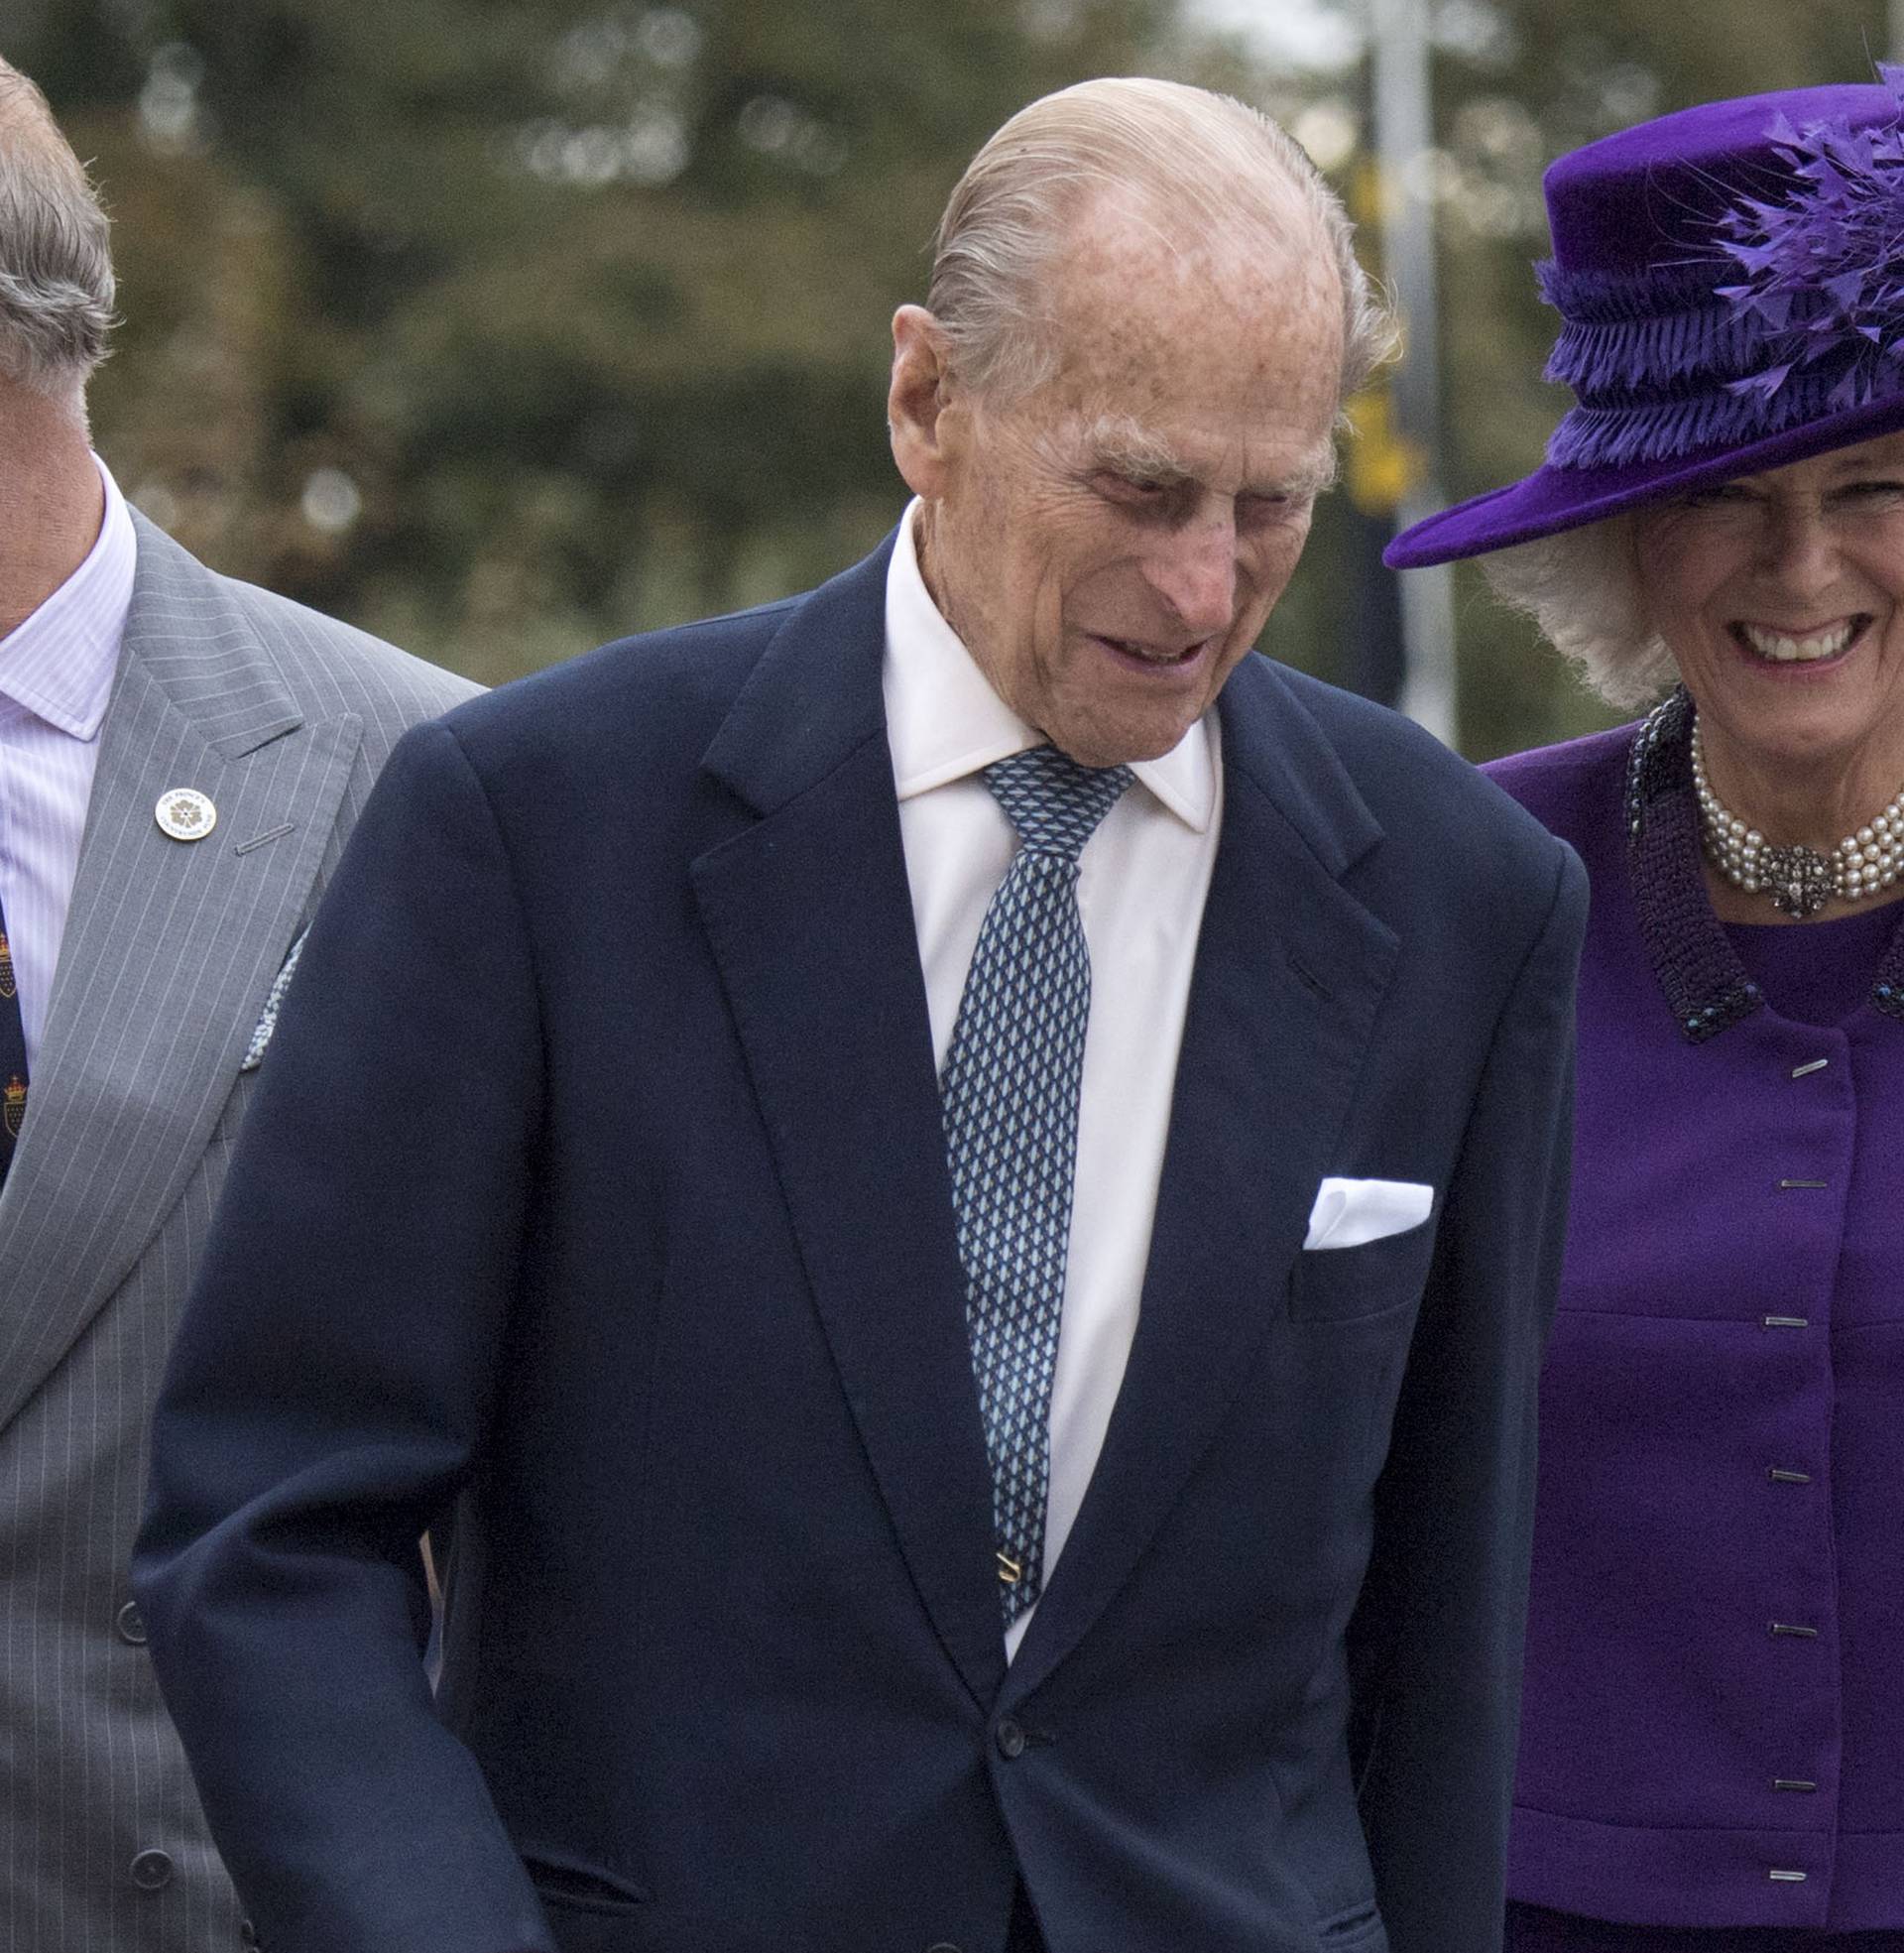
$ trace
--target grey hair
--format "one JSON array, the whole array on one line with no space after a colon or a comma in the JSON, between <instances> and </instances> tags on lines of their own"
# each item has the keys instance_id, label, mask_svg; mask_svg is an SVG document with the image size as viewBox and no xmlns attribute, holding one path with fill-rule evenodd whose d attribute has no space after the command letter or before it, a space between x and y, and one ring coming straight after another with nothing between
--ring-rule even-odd
<instances>
[{"instance_id":1,"label":"grey hair","mask_svg":"<svg viewBox=\"0 0 1904 1953\"><path fill-rule=\"evenodd\" d=\"M1665 642L1648 621L1643 600L1630 514L1618 514L1549 537L1494 551L1482 560L1492 590L1507 607L1530 616L1550 643L1578 668L1586 683L1608 703L1623 709L1644 705L1678 678L1678 668Z\"/></svg>"},{"instance_id":2,"label":"grey hair","mask_svg":"<svg viewBox=\"0 0 1904 1953\"><path fill-rule=\"evenodd\" d=\"M1234 98L1180 83L1137 77L1089 80L1043 97L1012 116L982 148L951 194L937 232L927 305L945 334L954 367L975 389L1006 400L1032 391L1056 368L1056 348L1041 324L1035 288L1062 244L1064 220L1093 195L1133 191L1165 204L1174 223L1186 206L1211 238L1232 234L1249 219L1276 228L1286 221L1290 190L1318 227L1335 263L1343 298L1342 399L1359 390L1395 348L1395 327L1354 253L1352 224L1339 199L1301 147L1269 117Z\"/></svg>"},{"instance_id":3,"label":"grey hair","mask_svg":"<svg viewBox=\"0 0 1904 1953\"><path fill-rule=\"evenodd\" d=\"M54 399L82 393L86 379L106 353L116 289L110 258L108 219L84 170L60 131L44 95L28 77L0 60L0 374Z\"/></svg>"}]
</instances>

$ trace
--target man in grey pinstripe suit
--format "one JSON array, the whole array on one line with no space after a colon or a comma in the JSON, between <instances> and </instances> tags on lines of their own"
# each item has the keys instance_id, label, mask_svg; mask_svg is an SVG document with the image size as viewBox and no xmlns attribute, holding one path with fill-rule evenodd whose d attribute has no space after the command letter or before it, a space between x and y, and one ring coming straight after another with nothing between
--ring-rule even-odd
<instances>
[{"instance_id":1,"label":"man in grey pinstripe suit","mask_svg":"<svg viewBox=\"0 0 1904 1953\"><path fill-rule=\"evenodd\" d=\"M153 1683L124 1570L140 1505L146 1418L297 942L383 759L401 732L476 689L340 624L211 572L128 508L88 446L83 387L102 350L114 297L103 212L37 89L0 61L0 896L20 1022L30 1076L24 1121L0 1189L0 1946L7 1953L206 1953L252 1937L206 1834L185 1765Z\"/></svg>"}]
</instances>

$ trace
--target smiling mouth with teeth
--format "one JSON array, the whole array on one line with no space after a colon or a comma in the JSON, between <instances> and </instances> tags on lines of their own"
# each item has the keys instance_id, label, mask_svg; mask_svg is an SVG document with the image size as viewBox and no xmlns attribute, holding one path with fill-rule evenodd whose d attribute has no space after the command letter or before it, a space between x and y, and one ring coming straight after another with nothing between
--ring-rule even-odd
<instances>
[{"instance_id":1,"label":"smiling mouth with teeth","mask_svg":"<svg viewBox=\"0 0 1904 1953\"><path fill-rule=\"evenodd\" d=\"M1842 621L1828 628L1796 636L1741 622L1729 627L1734 641L1761 661L1783 663L1814 663L1836 658L1847 650L1869 620L1861 614Z\"/></svg>"},{"instance_id":2,"label":"smiling mouth with teeth","mask_svg":"<svg viewBox=\"0 0 1904 1953\"><path fill-rule=\"evenodd\" d=\"M1189 662L1202 648L1202 642L1181 650L1159 649L1103 635L1101 641L1119 652L1147 664L1159 666L1173 666Z\"/></svg>"}]
</instances>

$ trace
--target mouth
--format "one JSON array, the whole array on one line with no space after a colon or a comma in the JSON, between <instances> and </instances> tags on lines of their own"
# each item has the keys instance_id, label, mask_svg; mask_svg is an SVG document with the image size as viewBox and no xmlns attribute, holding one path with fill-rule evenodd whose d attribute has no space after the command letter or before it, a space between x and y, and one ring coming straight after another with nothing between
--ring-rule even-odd
<instances>
[{"instance_id":1,"label":"mouth","mask_svg":"<svg viewBox=\"0 0 1904 1953\"><path fill-rule=\"evenodd\" d=\"M1187 646L1176 646L1125 639L1094 633L1097 642L1123 660L1142 668L1161 671L1183 668L1194 664L1213 641L1209 639L1200 640Z\"/></svg>"},{"instance_id":2,"label":"mouth","mask_svg":"<svg viewBox=\"0 0 1904 1953\"><path fill-rule=\"evenodd\" d=\"M1868 614L1856 614L1798 631L1784 631L1740 620L1727 627L1734 643L1751 658L1765 664L1819 666L1844 657L1872 622Z\"/></svg>"}]
</instances>

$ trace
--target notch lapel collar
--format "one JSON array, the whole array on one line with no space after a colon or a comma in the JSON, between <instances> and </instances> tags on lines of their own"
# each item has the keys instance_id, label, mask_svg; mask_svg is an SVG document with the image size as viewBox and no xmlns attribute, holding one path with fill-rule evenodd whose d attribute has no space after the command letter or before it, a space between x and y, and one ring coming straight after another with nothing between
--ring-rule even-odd
<instances>
[{"instance_id":1,"label":"notch lapel collar","mask_svg":"<svg viewBox=\"0 0 1904 1953\"><path fill-rule=\"evenodd\" d=\"M994 1576L990 1475L971 1360L927 1008L900 835L881 684L888 548L801 602L767 651L703 763L758 816L693 864L693 886L751 1073L803 1263L838 1373L914 1584L944 1646L977 1702L989 1705L1004 1674L1003 1632Z\"/></svg>"},{"instance_id":2,"label":"notch lapel collar","mask_svg":"<svg viewBox=\"0 0 1904 1953\"><path fill-rule=\"evenodd\" d=\"M138 568L114 692L102 726L94 784L26 1125L0 1202L0 1427L17 1413L120 1282L185 1188L229 1098L250 1035L313 884L362 736L355 715L308 726L249 622L210 572L138 517ZM196 843L169 840L154 820L159 795L180 786L206 793L218 811L214 831Z\"/></svg>"},{"instance_id":3,"label":"notch lapel collar","mask_svg":"<svg viewBox=\"0 0 1904 1953\"><path fill-rule=\"evenodd\" d=\"M1201 927L1138 1323L1106 1440L1076 1523L1011 1671L1013 1697L1032 1691L1096 1621L1134 1567L1193 1473L1277 1322L1319 1181L1332 1166L1374 1015L1392 977L1398 942L1340 881L1382 833L1329 744L1266 660L1250 657L1230 679L1221 702L1225 777L1222 832Z\"/></svg>"}]
</instances>

